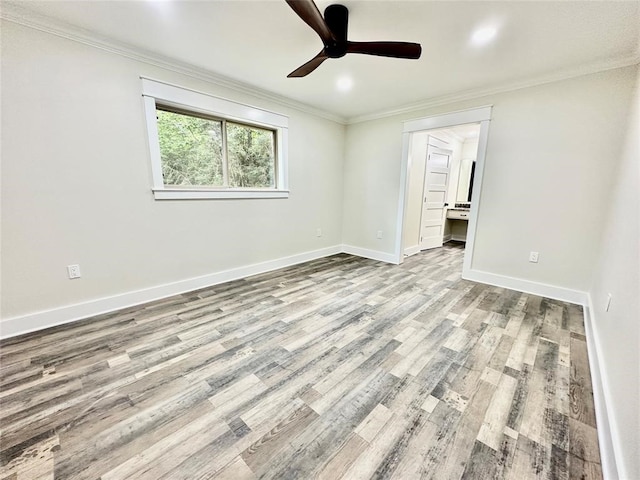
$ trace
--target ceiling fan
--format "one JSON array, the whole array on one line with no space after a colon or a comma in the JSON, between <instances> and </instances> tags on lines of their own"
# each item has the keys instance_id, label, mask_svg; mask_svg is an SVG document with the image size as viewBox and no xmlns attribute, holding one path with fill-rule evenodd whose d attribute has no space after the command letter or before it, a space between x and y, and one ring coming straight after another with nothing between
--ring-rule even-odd
<instances>
[{"instance_id":1,"label":"ceiling fan","mask_svg":"<svg viewBox=\"0 0 640 480\"><path fill-rule=\"evenodd\" d=\"M418 59L421 54L421 45L416 43L387 41L363 42L352 42L347 40L348 10L345 6L337 4L329 5L325 10L323 17L313 0L286 0L289 5L299 17L313 29L320 37L324 46L320 53L311 60L289 74L288 77L303 77L309 74L319 67L322 62L329 58L339 58L349 53L354 53L408 59Z\"/></svg>"}]
</instances>

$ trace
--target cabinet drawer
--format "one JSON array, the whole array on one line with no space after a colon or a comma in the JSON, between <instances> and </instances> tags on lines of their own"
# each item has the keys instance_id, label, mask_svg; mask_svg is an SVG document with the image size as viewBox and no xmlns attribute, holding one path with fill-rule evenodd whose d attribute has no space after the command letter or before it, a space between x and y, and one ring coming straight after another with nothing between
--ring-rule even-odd
<instances>
[{"instance_id":1,"label":"cabinet drawer","mask_svg":"<svg viewBox=\"0 0 640 480\"><path fill-rule=\"evenodd\" d=\"M448 210L447 213L447 218L449 219L466 220L468 221L470 213L469 211L463 210Z\"/></svg>"}]
</instances>

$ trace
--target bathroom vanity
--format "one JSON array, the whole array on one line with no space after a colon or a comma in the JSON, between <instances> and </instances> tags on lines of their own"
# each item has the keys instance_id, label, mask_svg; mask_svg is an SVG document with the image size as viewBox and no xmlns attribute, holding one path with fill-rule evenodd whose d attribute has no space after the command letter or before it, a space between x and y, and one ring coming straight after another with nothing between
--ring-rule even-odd
<instances>
[{"instance_id":1,"label":"bathroom vanity","mask_svg":"<svg viewBox=\"0 0 640 480\"><path fill-rule=\"evenodd\" d=\"M470 214L470 203L466 202L462 203L456 203L454 207L447 210L446 216L451 237L451 240L460 241L466 241L468 222Z\"/></svg>"}]
</instances>

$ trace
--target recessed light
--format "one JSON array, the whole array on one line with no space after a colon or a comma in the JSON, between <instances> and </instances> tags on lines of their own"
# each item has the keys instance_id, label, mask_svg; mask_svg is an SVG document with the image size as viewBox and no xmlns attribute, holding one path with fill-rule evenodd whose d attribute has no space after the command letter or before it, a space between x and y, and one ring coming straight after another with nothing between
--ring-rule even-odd
<instances>
[{"instance_id":1,"label":"recessed light","mask_svg":"<svg viewBox=\"0 0 640 480\"><path fill-rule=\"evenodd\" d=\"M479 46L484 45L488 43L495 37L497 32L496 28L492 27L484 27L486 28L481 28L475 31L472 36L471 40L474 45Z\"/></svg>"},{"instance_id":2,"label":"recessed light","mask_svg":"<svg viewBox=\"0 0 640 480\"><path fill-rule=\"evenodd\" d=\"M342 77L337 80L336 85L338 89L339 90L345 92L351 89L353 85L353 80L349 77Z\"/></svg>"}]
</instances>

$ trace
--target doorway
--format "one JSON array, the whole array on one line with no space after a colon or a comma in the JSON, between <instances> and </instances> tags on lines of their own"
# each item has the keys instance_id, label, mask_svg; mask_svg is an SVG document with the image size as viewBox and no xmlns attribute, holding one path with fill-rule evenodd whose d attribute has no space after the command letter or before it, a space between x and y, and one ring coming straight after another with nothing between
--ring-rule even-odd
<instances>
[{"instance_id":1,"label":"doorway","mask_svg":"<svg viewBox=\"0 0 640 480\"><path fill-rule=\"evenodd\" d=\"M403 132L403 145L396 245L397 262L401 264L406 255L411 255L427 248L438 248L444 242L452 240L466 240L463 268L463 276L471 268L478 210L481 197L481 183L492 107L488 106L405 122Z\"/></svg>"}]
</instances>

